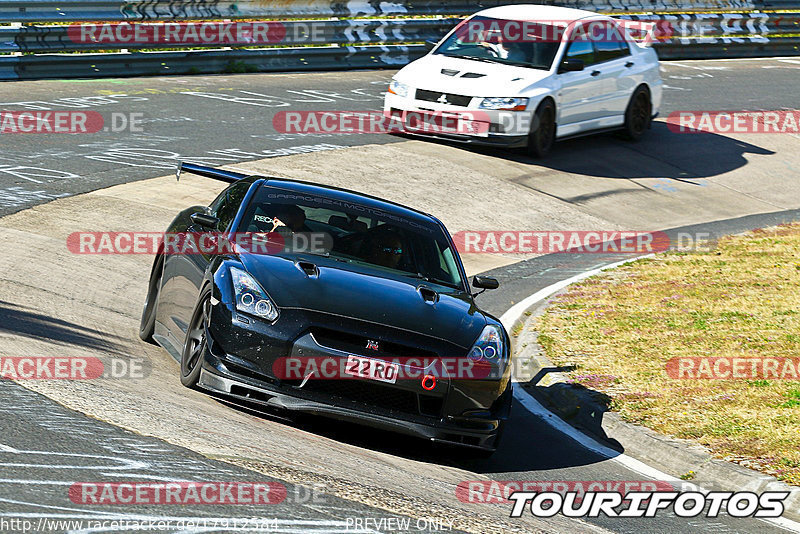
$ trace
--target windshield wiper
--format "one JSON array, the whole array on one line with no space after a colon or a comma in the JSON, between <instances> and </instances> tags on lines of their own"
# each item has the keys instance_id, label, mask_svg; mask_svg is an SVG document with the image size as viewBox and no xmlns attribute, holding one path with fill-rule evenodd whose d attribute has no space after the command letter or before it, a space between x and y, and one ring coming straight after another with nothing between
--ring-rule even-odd
<instances>
[{"instance_id":1,"label":"windshield wiper","mask_svg":"<svg viewBox=\"0 0 800 534\"><path fill-rule=\"evenodd\" d=\"M531 68L539 70L548 70L549 66L547 67L539 65L535 65L530 63L504 60L501 58L490 58L474 56L454 54L440 54L447 57L451 57L467 59L497 64L501 64L513 66L518 66L526 68Z\"/></svg>"},{"instance_id":2,"label":"windshield wiper","mask_svg":"<svg viewBox=\"0 0 800 534\"><path fill-rule=\"evenodd\" d=\"M450 282L443 281L435 278L431 278L421 273L408 273L406 276L428 282L433 282L433 283L456 289L461 289L459 286Z\"/></svg>"},{"instance_id":3,"label":"windshield wiper","mask_svg":"<svg viewBox=\"0 0 800 534\"><path fill-rule=\"evenodd\" d=\"M499 62L489 58L473 56L456 54L441 54L447 57L451 57L467 59L478 61L493 63L497 63Z\"/></svg>"},{"instance_id":4,"label":"windshield wiper","mask_svg":"<svg viewBox=\"0 0 800 534\"><path fill-rule=\"evenodd\" d=\"M329 252L304 251L301 253L311 255L318 256L333 260L338 262L347 263L352 263L352 260L333 255Z\"/></svg>"}]
</instances>

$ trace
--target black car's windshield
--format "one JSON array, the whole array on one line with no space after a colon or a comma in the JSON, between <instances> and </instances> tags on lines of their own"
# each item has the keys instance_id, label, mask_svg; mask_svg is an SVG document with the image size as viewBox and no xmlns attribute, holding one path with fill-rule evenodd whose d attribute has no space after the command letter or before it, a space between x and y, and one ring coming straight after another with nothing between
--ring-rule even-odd
<instances>
[{"instance_id":1,"label":"black car's windshield","mask_svg":"<svg viewBox=\"0 0 800 534\"><path fill-rule=\"evenodd\" d=\"M463 290L455 253L445 233L437 224L420 219L411 220L391 213L340 200L293 192L263 185L256 193L244 213L237 231L277 235L283 245L277 250L273 248L271 252L284 256L303 254L321 255L347 263L366 265L370 267Z\"/></svg>"},{"instance_id":2,"label":"black car's windshield","mask_svg":"<svg viewBox=\"0 0 800 534\"><path fill-rule=\"evenodd\" d=\"M433 53L447 56L548 70L551 67L559 46L560 38L564 31L561 27L527 21L517 21L478 16L463 22Z\"/></svg>"}]
</instances>

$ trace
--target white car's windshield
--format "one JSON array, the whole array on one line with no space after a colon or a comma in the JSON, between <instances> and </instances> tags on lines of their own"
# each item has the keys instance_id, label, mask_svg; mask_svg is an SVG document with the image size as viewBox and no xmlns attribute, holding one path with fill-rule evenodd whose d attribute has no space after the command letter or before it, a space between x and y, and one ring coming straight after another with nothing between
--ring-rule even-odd
<instances>
[{"instance_id":1,"label":"white car's windshield","mask_svg":"<svg viewBox=\"0 0 800 534\"><path fill-rule=\"evenodd\" d=\"M546 70L550 68L558 49L563 28L529 21L516 21L477 16L463 22L433 53L442 55Z\"/></svg>"}]
</instances>

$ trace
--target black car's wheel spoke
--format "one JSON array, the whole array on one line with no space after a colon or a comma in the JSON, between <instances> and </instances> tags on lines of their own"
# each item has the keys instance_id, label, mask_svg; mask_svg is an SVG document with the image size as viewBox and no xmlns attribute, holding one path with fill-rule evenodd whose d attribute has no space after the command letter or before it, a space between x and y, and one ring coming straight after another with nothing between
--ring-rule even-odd
<instances>
[{"instance_id":1,"label":"black car's wheel spoke","mask_svg":"<svg viewBox=\"0 0 800 534\"><path fill-rule=\"evenodd\" d=\"M206 330L210 317L210 299L207 299L202 302L200 309L197 313L187 334L187 340L182 363L182 370L184 375L190 374L195 368L201 359L204 350L206 346Z\"/></svg>"},{"instance_id":2,"label":"black car's wheel spoke","mask_svg":"<svg viewBox=\"0 0 800 534\"><path fill-rule=\"evenodd\" d=\"M198 361L202 353L204 347L204 343L205 339L203 337L194 345L189 356L187 363L187 371L191 371L194 367Z\"/></svg>"},{"instance_id":3,"label":"black car's wheel spoke","mask_svg":"<svg viewBox=\"0 0 800 534\"><path fill-rule=\"evenodd\" d=\"M210 309L211 307L210 300L206 299L202 306L202 323L204 327L209 324L210 316Z\"/></svg>"},{"instance_id":4,"label":"black car's wheel spoke","mask_svg":"<svg viewBox=\"0 0 800 534\"><path fill-rule=\"evenodd\" d=\"M203 330L200 328L196 328L189 333L189 339L193 341L198 342L201 340L204 334Z\"/></svg>"}]
</instances>

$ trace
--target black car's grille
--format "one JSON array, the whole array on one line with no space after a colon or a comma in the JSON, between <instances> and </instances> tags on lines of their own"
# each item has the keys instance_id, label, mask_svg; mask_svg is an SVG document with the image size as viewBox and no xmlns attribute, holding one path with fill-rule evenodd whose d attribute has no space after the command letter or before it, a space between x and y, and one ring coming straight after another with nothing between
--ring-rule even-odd
<instances>
[{"instance_id":1,"label":"black car's grille","mask_svg":"<svg viewBox=\"0 0 800 534\"><path fill-rule=\"evenodd\" d=\"M309 380L302 390L330 396L334 404L348 408L348 401L366 405L367 408L372 407L392 412L417 416L418 415L437 418L441 416L444 398L427 395L423 395L378 384L359 380ZM358 405L358 409L365 408Z\"/></svg>"},{"instance_id":2,"label":"black car's grille","mask_svg":"<svg viewBox=\"0 0 800 534\"><path fill-rule=\"evenodd\" d=\"M311 380L302 389L337 397L344 400L352 401L387 410L410 414L418 414L417 396L414 392L395 389L357 380Z\"/></svg>"},{"instance_id":3,"label":"black car's grille","mask_svg":"<svg viewBox=\"0 0 800 534\"><path fill-rule=\"evenodd\" d=\"M376 339L371 339L367 337L331 329L318 328L312 328L311 332L315 339L320 345L350 353L379 356L386 358L398 357L403 358L434 358L438 355L433 351ZM373 345L369 342L377 342L378 349L368 348L368 344Z\"/></svg>"},{"instance_id":4,"label":"black car's grille","mask_svg":"<svg viewBox=\"0 0 800 534\"><path fill-rule=\"evenodd\" d=\"M473 97L467 96L420 89L416 89L416 99L429 102L436 102L459 106L468 106L472 98ZM444 102L440 102L440 98L444 95L447 100Z\"/></svg>"}]
</instances>

